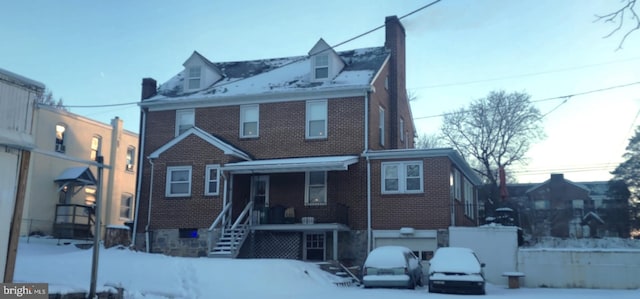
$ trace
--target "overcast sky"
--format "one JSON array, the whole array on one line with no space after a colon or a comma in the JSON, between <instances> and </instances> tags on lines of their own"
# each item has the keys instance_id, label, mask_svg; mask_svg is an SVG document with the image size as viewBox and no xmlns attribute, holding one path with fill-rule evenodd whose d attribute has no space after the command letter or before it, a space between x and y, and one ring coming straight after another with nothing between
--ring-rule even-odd
<instances>
[{"instance_id":1,"label":"overcast sky","mask_svg":"<svg viewBox=\"0 0 640 299\"><path fill-rule=\"evenodd\" d=\"M547 179L550 172L565 173L565 177L574 181L607 180L609 172L620 162L624 149L638 122L637 115L640 110L640 84L561 99L539 101L545 99L619 86L640 81L640 30L630 36L621 50L617 50L622 33L603 39L616 25L593 22L596 14L605 14L615 9L619 1L581 0L445 0L401 20L407 33L407 88L417 99L411 103L419 134L437 133L442 119L437 115L467 106L472 100L483 97L493 90L522 91L529 93L543 114L547 139L531 148L529 165L512 173L522 182L539 182ZM305 55L321 36L332 46L383 24L385 16L396 15L400 17L432 1L278 1L85 1L81 0L49 1L24 0L3 3L0 13L0 67L43 83L75 113L107 123L115 116L123 118L126 129L138 132L139 110L137 105L83 108L73 106L139 102L141 78L151 77L163 83L182 70L182 64L195 49L212 61L216 62ZM342 50L384 45L384 29L336 48Z\"/></svg>"}]
</instances>

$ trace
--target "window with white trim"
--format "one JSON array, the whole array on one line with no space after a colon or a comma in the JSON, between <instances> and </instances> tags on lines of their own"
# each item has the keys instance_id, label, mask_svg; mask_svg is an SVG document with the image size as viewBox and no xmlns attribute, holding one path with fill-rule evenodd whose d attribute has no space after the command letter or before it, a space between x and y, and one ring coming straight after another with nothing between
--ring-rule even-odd
<instances>
[{"instance_id":1,"label":"window with white trim","mask_svg":"<svg viewBox=\"0 0 640 299\"><path fill-rule=\"evenodd\" d=\"M327 54L318 54L314 56L314 78L317 80L328 79L329 75L329 55Z\"/></svg>"},{"instance_id":2,"label":"window with white trim","mask_svg":"<svg viewBox=\"0 0 640 299\"><path fill-rule=\"evenodd\" d=\"M473 202L474 204L474 196L473 185L466 179L465 178L464 183L465 213L469 218L473 219L475 218L474 207Z\"/></svg>"},{"instance_id":3,"label":"window with white trim","mask_svg":"<svg viewBox=\"0 0 640 299\"><path fill-rule=\"evenodd\" d=\"M188 68L187 72L187 89L190 90L199 89L201 84L201 80L202 68L199 66L193 66Z\"/></svg>"},{"instance_id":4,"label":"window with white trim","mask_svg":"<svg viewBox=\"0 0 640 299\"><path fill-rule=\"evenodd\" d=\"M56 135L55 147L55 151L58 152L62 153L66 152L64 139L65 135L66 127L64 124L57 124L55 127L56 132L55 137Z\"/></svg>"},{"instance_id":5,"label":"window with white trim","mask_svg":"<svg viewBox=\"0 0 640 299\"><path fill-rule=\"evenodd\" d=\"M90 160L95 162L97 158L100 154L101 148L101 137L97 135L96 135L91 138L90 152Z\"/></svg>"},{"instance_id":6,"label":"window with white trim","mask_svg":"<svg viewBox=\"0 0 640 299\"><path fill-rule=\"evenodd\" d=\"M311 172L306 172L305 189L305 205L326 205L327 201L326 194L327 194L326 175L327 173L324 171L313 171Z\"/></svg>"},{"instance_id":7,"label":"window with white trim","mask_svg":"<svg viewBox=\"0 0 640 299\"><path fill-rule=\"evenodd\" d=\"M317 101L306 101L306 138L309 139L327 138L327 100L321 100Z\"/></svg>"},{"instance_id":8,"label":"window with white trim","mask_svg":"<svg viewBox=\"0 0 640 299\"><path fill-rule=\"evenodd\" d=\"M384 146L385 144L385 111L383 107L379 107L379 135L380 141L379 139L380 145Z\"/></svg>"},{"instance_id":9,"label":"window with white trim","mask_svg":"<svg viewBox=\"0 0 640 299\"><path fill-rule=\"evenodd\" d=\"M187 109L183 110L176 110L176 116L175 137L181 134L187 130L195 125L195 111L192 109Z\"/></svg>"},{"instance_id":10,"label":"window with white trim","mask_svg":"<svg viewBox=\"0 0 640 299\"><path fill-rule=\"evenodd\" d=\"M423 163L420 161L409 161L407 162L384 162L381 164L382 174L382 194L405 193L423 193Z\"/></svg>"},{"instance_id":11,"label":"window with white trim","mask_svg":"<svg viewBox=\"0 0 640 299\"><path fill-rule=\"evenodd\" d=\"M173 166L171 167L167 167L166 184L166 190L165 195L168 197L185 197L191 195L191 180L192 166Z\"/></svg>"},{"instance_id":12,"label":"window with white trim","mask_svg":"<svg viewBox=\"0 0 640 299\"><path fill-rule=\"evenodd\" d=\"M325 233L310 233L306 234L305 241L305 259L315 261L324 261L325 257Z\"/></svg>"},{"instance_id":13,"label":"window with white trim","mask_svg":"<svg viewBox=\"0 0 640 299\"><path fill-rule=\"evenodd\" d=\"M207 165L206 167L205 180L205 195L218 195L219 193L219 170L220 166L216 164L217 165Z\"/></svg>"},{"instance_id":14,"label":"window with white trim","mask_svg":"<svg viewBox=\"0 0 640 299\"><path fill-rule=\"evenodd\" d=\"M454 199L458 200L462 200L461 192L462 188L462 186L460 180L460 174L457 169L453 169L453 185Z\"/></svg>"},{"instance_id":15,"label":"window with white trim","mask_svg":"<svg viewBox=\"0 0 640 299\"><path fill-rule=\"evenodd\" d=\"M255 137L259 136L259 105L242 105L240 108L240 137Z\"/></svg>"},{"instance_id":16,"label":"window with white trim","mask_svg":"<svg viewBox=\"0 0 640 299\"><path fill-rule=\"evenodd\" d=\"M120 218L129 220L132 219L131 215L133 200L133 195L128 193L123 193L121 197L120 208Z\"/></svg>"},{"instance_id":17,"label":"window with white trim","mask_svg":"<svg viewBox=\"0 0 640 299\"><path fill-rule=\"evenodd\" d=\"M135 155L135 147L131 146L130 145L127 149L126 156L126 164L125 169L128 171L134 171Z\"/></svg>"}]
</instances>

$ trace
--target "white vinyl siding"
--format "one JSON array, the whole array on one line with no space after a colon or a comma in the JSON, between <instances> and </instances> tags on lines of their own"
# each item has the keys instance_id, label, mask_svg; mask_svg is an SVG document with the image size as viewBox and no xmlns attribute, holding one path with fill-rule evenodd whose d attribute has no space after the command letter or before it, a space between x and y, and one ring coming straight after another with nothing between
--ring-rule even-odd
<instances>
[{"instance_id":1,"label":"white vinyl siding","mask_svg":"<svg viewBox=\"0 0 640 299\"><path fill-rule=\"evenodd\" d=\"M259 105L244 105L240 107L240 137L259 137Z\"/></svg>"},{"instance_id":2,"label":"white vinyl siding","mask_svg":"<svg viewBox=\"0 0 640 299\"><path fill-rule=\"evenodd\" d=\"M409 162L385 162L381 164L382 175L381 190L383 194L404 193L423 193L423 163L420 161L411 161Z\"/></svg>"},{"instance_id":3,"label":"white vinyl siding","mask_svg":"<svg viewBox=\"0 0 640 299\"><path fill-rule=\"evenodd\" d=\"M191 196L191 180L192 166L175 166L173 167L167 167L166 188L165 196L169 197L184 197Z\"/></svg>"},{"instance_id":4,"label":"white vinyl siding","mask_svg":"<svg viewBox=\"0 0 640 299\"><path fill-rule=\"evenodd\" d=\"M379 107L379 139L380 145L384 146L385 144L385 109L381 107Z\"/></svg>"},{"instance_id":5,"label":"white vinyl siding","mask_svg":"<svg viewBox=\"0 0 640 299\"><path fill-rule=\"evenodd\" d=\"M327 100L321 100L319 101L306 101L306 138L310 139L325 138L327 137Z\"/></svg>"}]
</instances>

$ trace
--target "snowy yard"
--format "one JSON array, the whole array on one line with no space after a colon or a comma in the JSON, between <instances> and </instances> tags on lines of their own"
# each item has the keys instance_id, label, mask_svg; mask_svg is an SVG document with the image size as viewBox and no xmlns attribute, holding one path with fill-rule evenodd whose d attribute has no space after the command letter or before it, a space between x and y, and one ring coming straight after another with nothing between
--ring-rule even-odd
<instances>
[{"instance_id":1,"label":"snowy yard","mask_svg":"<svg viewBox=\"0 0 640 299\"><path fill-rule=\"evenodd\" d=\"M400 299L408 298L461 298L461 295L430 294L425 287L414 290L388 289L364 289L356 287L338 287L333 283L339 279L322 271L314 264L291 260L255 259L251 260L235 259L181 258L116 249L101 250L98 280L98 292L107 289L106 285L119 285L125 289L125 298L251 298L272 299L303 298L307 299L322 298L340 299L365 298L375 299L388 298ZM31 238L29 243L22 239L19 247L14 282L49 283L50 294L85 291L89 290L92 250L80 250L72 245L56 245L56 240ZM635 299L640 298L640 290L539 289L508 289L504 286L488 285L486 299L499 298L598 298Z\"/></svg>"}]
</instances>

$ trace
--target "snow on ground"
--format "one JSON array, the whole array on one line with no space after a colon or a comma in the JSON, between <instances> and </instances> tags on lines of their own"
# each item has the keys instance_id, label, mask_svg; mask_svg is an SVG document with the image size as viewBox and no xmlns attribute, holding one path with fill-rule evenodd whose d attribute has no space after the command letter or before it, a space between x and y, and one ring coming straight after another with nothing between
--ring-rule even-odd
<instances>
[{"instance_id":1,"label":"snow on ground","mask_svg":"<svg viewBox=\"0 0 640 299\"><path fill-rule=\"evenodd\" d=\"M414 290L388 289L364 289L357 287L339 287L333 284L341 279L320 270L315 264L292 260L268 259L223 259L170 257L158 254L150 254L114 248L103 250L99 254L98 291L110 289L107 285L119 285L125 289L125 298L133 299L154 298L239 298L283 299L294 298L316 299L324 298L339 299L366 298L373 299L392 298L397 299L416 298L461 298L457 295L439 294L427 294L427 288L418 288ZM19 247L14 282L48 283L50 293L87 292L90 284L92 251L79 249L72 245L57 245L57 239L33 238L22 239ZM640 290L539 289L508 289L504 286L488 285L486 299L499 298L578 298L583 299L598 298L635 299L640 298Z\"/></svg>"}]
</instances>

